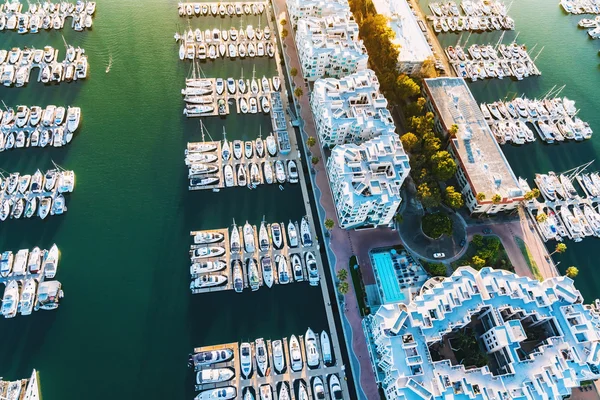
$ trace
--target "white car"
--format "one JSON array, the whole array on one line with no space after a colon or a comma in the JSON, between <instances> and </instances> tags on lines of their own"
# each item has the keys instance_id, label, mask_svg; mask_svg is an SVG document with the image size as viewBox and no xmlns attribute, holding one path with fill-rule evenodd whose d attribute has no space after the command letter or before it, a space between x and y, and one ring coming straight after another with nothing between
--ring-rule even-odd
<instances>
[{"instance_id":1,"label":"white car","mask_svg":"<svg viewBox=\"0 0 600 400\"><path fill-rule=\"evenodd\" d=\"M445 253L434 253L433 256L436 259L444 258L445 257Z\"/></svg>"}]
</instances>

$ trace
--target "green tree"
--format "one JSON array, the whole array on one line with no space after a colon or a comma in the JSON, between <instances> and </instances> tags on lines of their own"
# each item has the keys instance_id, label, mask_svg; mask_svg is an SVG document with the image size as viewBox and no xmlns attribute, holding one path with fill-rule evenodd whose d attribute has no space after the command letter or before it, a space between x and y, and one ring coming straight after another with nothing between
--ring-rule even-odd
<instances>
[{"instance_id":1,"label":"green tree","mask_svg":"<svg viewBox=\"0 0 600 400\"><path fill-rule=\"evenodd\" d=\"M285 40L285 39L288 35L288 33L289 33L287 29L282 29L281 34L282 39Z\"/></svg>"},{"instance_id":2,"label":"green tree","mask_svg":"<svg viewBox=\"0 0 600 400\"><path fill-rule=\"evenodd\" d=\"M296 77L298 72L298 70L294 67L293 66L290 70L290 74L292 77Z\"/></svg>"},{"instance_id":3,"label":"green tree","mask_svg":"<svg viewBox=\"0 0 600 400\"><path fill-rule=\"evenodd\" d=\"M316 139L314 137L310 136L309 135L306 142L309 148L312 148L316 143Z\"/></svg>"},{"instance_id":4,"label":"green tree","mask_svg":"<svg viewBox=\"0 0 600 400\"><path fill-rule=\"evenodd\" d=\"M438 238L445 234L445 235L450 236L452 235L452 226L453 228L452 220L446 215L440 212L436 213L426 214L422 219L422 229L424 233L428 236L432 238Z\"/></svg>"},{"instance_id":5,"label":"green tree","mask_svg":"<svg viewBox=\"0 0 600 400\"><path fill-rule=\"evenodd\" d=\"M524 198L526 201L530 201L538 197L539 197L540 193L538 189L536 188L535 188L525 193Z\"/></svg>"},{"instance_id":6,"label":"green tree","mask_svg":"<svg viewBox=\"0 0 600 400\"><path fill-rule=\"evenodd\" d=\"M344 281L338 283L338 292L343 295L346 295L349 291L349 286L348 282Z\"/></svg>"},{"instance_id":7,"label":"green tree","mask_svg":"<svg viewBox=\"0 0 600 400\"><path fill-rule=\"evenodd\" d=\"M397 95L399 99L404 100L415 96L420 93L421 89L417 83L413 79L408 76L404 74L400 74L396 80L396 88Z\"/></svg>"},{"instance_id":8,"label":"green tree","mask_svg":"<svg viewBox=\"0 0 600 400\"><path fill-rule=\"evenodd\" d=\"M459 128L457 124L453 124L450 128L448 132L450 137L451 138L455 137L457 134L459 130Z\"/></svg>"},{"instance_id":9,"label":"green tree","mask_svg":"<svg viewBox=\"0 0 600 400\"><path fill-rule=\"evenodd\" d=\"M492 198L492 202L495 204L496 204L500 203L502 199L500 195L499 194L495 194Z\"/></svg>"},{"instance_id":10,"label":"green tree","mask_svg":"<svg viewBox=\"0 0 600 400\"><path fill-rule=\"evenodd\" d=\"M441 263L423 263L423 265L427 272L432 276L447 276L447 270L445 265Z\"/></svg>"},{"instance_id":11,"label":"green tree","mask_svg":"<svg viewBox=\"0 0 600 400\"><path fill-rule=\"evenodd\" d=\"M426 182L424 182L417 187L417 197L424 207L429 208L438 206L441 202L441 195L438 186L433 186Z\"/></svg>"},{"instance_id":12,"label":"green tree","mask_svg":"<svg viewBox=\"0 0 600 400\"><path fill-rule=\"evenodd\" d=\"M441 144L441 140L432 132L428 132L423 135L423 150L426 156L430 157L440 150Z\"/></svg>"},{"instance_id":13,"label":"green tree","mask_svg":"<svg viewBox=\"0 0 600 400\"><path fill-rule=\"evenodd\" d=\"M335 223L332 219L328 218L326 220L325 218L324 224L325 228L329 231L330 231L334 228L335 224Z\"/></svg>"},{"instance_id":14,"label":"green tree","mask_svg":"<svg viewBox=\"0 0 600 400\"><path fill-rule=\"evenodd\" d=\"M476 255L474 257L473 255L471 262L474 268L478 270L484 267L486 262L484 261L486 260Z\"/></svg>"},{"instance_id":15,"label":"green tree","mask_svg":"<svg viewBox=\"0 0 600 400\"><path fill-rule=\"evenodd\" d=\"M579 271L575 266L571 266L567 268L566 272L566 276L572 279L574 278L578 275Z\"/></svg>"},{"instance_id":16,"label":"green tree","mask_svg":"<svg viewBox=\"0 0 600 400\"><path fill-rule=\"evenodd\" d=\"M476 197L477 201L481 201L485 200L486 196L484 193L480 192L481 193L477 193Z\"/></svg>"},{"instance_id":17,"label":"green tree","mask_svg":"<svg viewBox=\"0 0 600 400\"><path fill-rule=\"evenodd\" d=\"M536 219L538 222L542 223L546 221L548 217L544 212L539 212L541 213L537 214Z\"/></svg>"},{"instance_id":18,"label":"green tree","mask_svg":"<svg viewBox=\"0 0 600 400\"><path fill-rule=\"evenodd\" d=\"M302 88L298 87L294 89L294 95L299 98L303 95L303 92Z\"/></svg>"},{"instance_id":19,"label":"green tree","mask_svg":"<svg viewBox=\"0 0 600 400\"><path fill-rule=\"evenodd\" d=\"M475 234L472 238L472 242L475 246L477 248L483 248L485 244L483 236L479 234Z\"/></svg>"},{"instance_id":20,"label":"green tree","mask_svg":"<svg viewBox=\"0 0 600 400\"><path fill-rule=\"evenodd\" d=\"M432 165L432 171L435 177L440 180L444 181L448 180L453 177L457 170L457 166L455 162L447 151L438 151L433 155L431 159Z\"/></svg>"},{"instance_id":21,"label":"green tree","mask_svg":"<svg viewBox=\"0 0 600 400\"><path fill-rule=\"evenodd\" d=\"M403 221L403 215L399 212L395 214L394 218L396 223L401 224Z\"/></svg>"},{"instance_id":22,"label":"green tree","mask_svg":"<svg viewBox=\"0 0 600 400\"><path fill-rule=\"evenodd\" d=\"M555 250L549 255L552 255L556 253L564 253L567 249L567 248L566 244L562 243L558 243L555 247Z\"/></svg>"},{"instance_id":23,"label":"green tree","mask_svg":"<svg viewBox=\"0 0 600 400\"><path fill-rule=\"evenodd\" d=\"M344 281L347 279L348 273L346 269L342 268L343 269L338 270L336 274L338 281Z\"/></svg>"},{"instance_id":24,"label":"green tree","mask_svg":"<svg viewBox=\"0 0 600 400\"><path fill-rule=\"evenodd\" d=\"M410 152L412 151L419 142L419 139L413 133L409 132L408 132L403 135L400 138L405 151Z\"/></svg>"},{"instance_id":25,"label":"green tree","mask_svg":"<svg viewBox=\"0 0 600 400\"><path fill-rule=\"evenodd\" d=\"M286 19L282 19L280 22L281 25L284 26L287 24L287 20Z\"/></svg>"},{"instance_id":26,"label":"green tree","mask_svg":"<svg viewBox=\"0 0 600 400\"><path fill-rule=\"evenodd\" d=\"M432 78L437 77L437 72L435 66L435 59L431 56L424 60L424 61L418 74L417 75L421 78Z\"/></svg>"},{"instance_id":27,"label":"green tree","mask_svg":"<svg viewBox=\"0 0 600 400\"><path fill-rule=\"evenodd\" d=\"M318 164L319 160L320 160L319 157L315 156L314 155L311 159L312 164L314 165Z\"/></svg>"},{"instance_id":28,"label":"green tree","mask_svg":"<svg viewBox=\"0 0 600 400\"><path fill-rule=\"evenodd\" d=\"M454 186L447 186L445 190L445 201L448 206L454 209L458 209L464 206L464 201L461 193L460 192L456 192Z\"/></svg>"}]
</instances>

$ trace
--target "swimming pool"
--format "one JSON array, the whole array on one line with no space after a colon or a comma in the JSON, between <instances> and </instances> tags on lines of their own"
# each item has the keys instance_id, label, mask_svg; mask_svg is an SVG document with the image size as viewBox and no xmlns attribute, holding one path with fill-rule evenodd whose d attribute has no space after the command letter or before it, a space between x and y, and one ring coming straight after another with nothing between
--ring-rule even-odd
<instances>
[{"instance_id":1,"label":"swimming pool","mask_svg":"<svg viewBox=\"0 0 600 400\"><path fill-rule=\"evenodd\" d=\"M383 298L382 299L384 303L400 302L406 299L400 288L400 285L395 271L390 253L386 251L387 252L371 253L375 275L380 284L380 292Z\"/></svg>"}]
</instances>

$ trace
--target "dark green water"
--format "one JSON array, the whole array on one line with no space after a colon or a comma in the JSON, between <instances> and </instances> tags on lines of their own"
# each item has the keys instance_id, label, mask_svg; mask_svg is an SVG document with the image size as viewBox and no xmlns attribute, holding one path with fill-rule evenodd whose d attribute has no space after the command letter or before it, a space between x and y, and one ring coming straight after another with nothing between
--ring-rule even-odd
<instances>
[{"instance_id":1,"label":"dark green water","mask_svg":"<svg viewBox=\"0 0 600 400\"><path fill-rule=\"evenodd\" d=\"M186 367L187 355L193 347L262 337L273 338L303 333L308 326L318 331L327 327L321 290L302 283L236 295L233 291L192 296L189 290L189 230L229 227L233 218L239 223L296 219L305 215L300 186L287 186L283 193L275 186L250 191L243 187L214 192L188 192L183 156L186 142L202 140L197 120L186 120L182 115L183 104L180 93L191 64L180 62L173 34L188 24L177 16L177 1L146 0L142 1L99 0L92 32L76 33L66 28L62 33L70 44L84 47L89 57L90 75L87 81L50 87L34 82L21 89L0 88L0 98L10 105L72 105L82 107L82 124L72 143L63 149L23 150L0 154L0 169L30 173L51 167L51 160L76 172L76 190L67 198L68 212L63 216L41 220L9 221L0 226L0 249L45 248L57 242L62 254L56 279L62 281L65 297L57 312L36 312L32 316L0 321L0 375L8 378L27 377L33 367L40 371L44 399L193 399L192 373ZM270 119L260 116L237 117L234 113L226 119L210 119L205 123L214 140L220 140L223 124L230 140L257 138L261 125L263 134L270 132ZM258 61L205 63L202 67L206 76L239 76L243 67L245 77L250 77L255 64L257 77L275 74L275 61L265 59ZM61 33L46 32L35 35L0 34L0 48L53 45L65 53ZM192 19L192 28L226 27L230 19ZM104 73L110 56L114 60L109 74ZM258 17L243 21L258 26Z\"/></svg>"},{"instance_id":2,"label":"dark green water","mask_svg":"<svg viewBox=\"0 0 600 400\"><path fill-rule=\"evenodd\" d=\"M548 145L539 141L519 147L508 145L502 147L516 175L527 178L532 186L535 174L550 171L564 171L598 158L600 147L600 95L598 91L600 84L600 74L598 50L598 42L591 40L585 30L577 27L577 21L587 16L570 16L563 12L558 1L538 0L513 1L508 14L515 19L516 28L514 32L506 32L503 43L509 43L518 35L517 41L531 48L537 44L531 55L535 56L541 48L546 46L535 63L542 72L542 77L527 78L520 82L505 79L481 81L469 84L475 96L479 102L498 100L505 97L524 94L531 98L541 98L553 87L567 86L560 94L576 101L576 106L580 108L579 117L589 122L595 133L591 140L581 143L565 143L557 145ZM600 296L600 275L597 271L597 262L600 252L598 239L588 238L579 243L567 241L568 251L562 255L556 254L552 257L561 264L557 268L563 273L569 265L576 265L580 271L575 284L588 302ZM498 31L480 34L472 34L467 43L497 43L501 35ZM446 34L439 37L444 46L456 44L460 36L456 34ZM598 160L588 168L589 172L600 170L600 164ZM463 34L461 44L466 42L468 34ZM553 249L555 242L548 242L548 248ZM426 7L428 0L421 0L421 5Z\"/></svg>"}]
</instances>

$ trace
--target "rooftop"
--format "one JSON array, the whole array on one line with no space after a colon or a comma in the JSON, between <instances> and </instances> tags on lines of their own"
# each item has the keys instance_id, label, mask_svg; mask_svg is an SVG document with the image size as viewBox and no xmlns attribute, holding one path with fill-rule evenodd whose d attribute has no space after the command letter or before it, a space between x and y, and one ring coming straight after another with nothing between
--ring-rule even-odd
<instances>
[{"instance_id":1,"label":"rooftop","mask_svg":"<svg viewBox=\"0 0 600 400\"><path fill-rule=\"evenodd\" d=\"M479 107L465 81L461 78L436 78L425 80L425 87L440 119L446 130L454 124L458 125L460 131L451 141L452 148L466 174L474 194L485 193L486 199L491 200L494 195L499 194L503 200L522 197L524 193L508 162L493 135Z\"/></svg>"},{"instance_id":2,"label":"rooftop","mask_svg":"<svg viewBox=\"0 0 600 400\"><path fill-rule=\"evenodd\" d=\"M374 6L378 14L381 14L389 18L389 25L396 35L393 43L400 46L398 60L401 62L422 62L429 57L433 57L433 53L424 34L420 28L416 17L413 13L406 0L373 0Z\"/></svg>"},{"instance_id":3,"label":"rooftop","mask_svg":"<svg viewBox=\"0 0 600 400\"><path fill-rule=\"evenodd\" d=\"M364 46L358 37L359 31L358 25L351 15L330 15L322 17L309 17L303 18L298 21L297 34L297 38L305 38L312 42L310 46L314 49L326 48L341 51L351 51L366 54Z\"/></svg>"}]
</instances>

